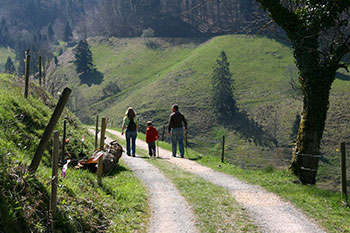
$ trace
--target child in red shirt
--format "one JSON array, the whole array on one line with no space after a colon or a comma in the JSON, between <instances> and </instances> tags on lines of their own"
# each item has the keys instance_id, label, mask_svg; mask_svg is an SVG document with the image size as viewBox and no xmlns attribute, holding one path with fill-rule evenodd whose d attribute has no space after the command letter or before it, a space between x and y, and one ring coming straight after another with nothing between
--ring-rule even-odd
<instances>
[{"instance_id":1,"label":"child in red shirt","mask_svg":"<svg viewBox=\"0 0 350 233\"><path fill-rule=\"evenodd\" d=\"M146 131L146 141L148 144L149 151L149 155L152 157L153 155L155 158L156 154L156 147L155 143L159 136L158 132L156 128L152 126L152 121L148 121L147 124L148 127Z\"/></svg>"}]
</instances>

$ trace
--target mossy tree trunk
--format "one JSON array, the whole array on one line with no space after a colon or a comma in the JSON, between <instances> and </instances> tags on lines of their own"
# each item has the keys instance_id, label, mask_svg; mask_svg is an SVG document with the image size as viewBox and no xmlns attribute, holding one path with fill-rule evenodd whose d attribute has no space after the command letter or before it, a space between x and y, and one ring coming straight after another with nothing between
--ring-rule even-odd
<instances>
[{"instance_id":1,"label":"mossy tree trunk","mask_svg":"<svg viewBox=\"0 0 350 233\"><path fill-rule=\"evenodd\" d=\"M300 181L305 184L315 184L316 180L316 173L318 166L318 156L320 153L320 145L325 125L329 103L329 97L331 85L336 73L325 72L322 68L316 73L311 72L309 78L300 78L303 95L303 109L301 121L299 127L295 148L293 154L291 168L295 175L299 177ZM310 161L310 157L314 158ZM307 156L309 159L305 159Z\"/></svg>"},{"instance_id":2,"label":"mossy tree trunk","mask_svg":"<svg viewBox=\"0 0 350 233\"><path fill-rule=\"evenodd\" d=\"M294 50L294 55L299 72L300 77L299 78L303 95L303 109L301 121L299 127L296 143L292 159L291 168L295 175L298 176L302 183L311 184L315 183L316 172L318 167L318 159L313 157L320 154L320 145L325 125L329 103L329 96L330 88L335 76L335 71L337 67L333 68L334 73L332 74L326 70L332 64L327 64L321 61L320 56L317 49L319 45L318 39L314 32L311 33L307 31L301 30L295 38L304 38L301 40L296 39L292 41ZM306 162L304 160L308 158Z\"/></svg>"},{"instance_id":3,"label":"mossy tree trunk","mask_svg":"<svg viewBox=\"0 0 350 233\"><path fill-rule=\"evenodd\" d=\"M315 178L318 167L318 156L320 153L320 143L323 135L329 104L329 99L330 89L335 77L337 69L342 66L341 59L349 52L350 38L349 34L350 28L347 23L343 23L347 16L350 5L350 1L340 1L336 4L332 1L321 1L322 5L317 1L306 1L255 0L261 3L264 8L269 11L271 18L280 26L284 29L293 46L294 56L300 75L299 79L303 95L303 111L295 148L293 154L291 168L294 173L300 180L303 184L315 184L316 180Z\"/></svg>"}]
</instances>

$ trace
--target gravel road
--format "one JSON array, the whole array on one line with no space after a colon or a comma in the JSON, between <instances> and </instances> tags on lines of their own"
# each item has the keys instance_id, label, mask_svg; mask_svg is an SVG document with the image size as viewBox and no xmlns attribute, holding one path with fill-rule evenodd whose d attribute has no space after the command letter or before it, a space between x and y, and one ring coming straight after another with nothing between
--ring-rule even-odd
<instances>
[{"instance_id":1,"label":"gravel road","mask_svg":"<svg viewBox=\"0 0 350 233\"><path fill-rule=\"evenodd\" d=\"M304 233L313 233L326 232L319 227L311 220L306 217L301 211L297 209L290 203L281 199L274 194L266 191L260 187L255 185L251 185L240 181L234 177L218 172L187 159L176 158L172 157L171 152L160 148L160 157L165 158L170 162L205 179L215 184L223 187L230 191L240 205L248 210L255 223L259 226L262 232L269 232L273 233L277 232ZM143 149L148 150L147 144L144 141L137 139L137 146ZM118 131L108 130L111 133L120 138L124 139Z\"/></svg>"},{"instance_id":2,"label":"gravel road","mask_svg":"<svg viewBox=\"0 0 350 233\"><path fill-rule=\"evenodd\" d=\"M196 227L194 214L186 201L179 193L171 181L164 176L157 168L139 157L129 157L123 154L122 159L127 165L145 185L149 193L149 201L151 212L151 218L148 232L153 233L195 233L199 232ZM113 140L107 137L106 144Z\"/></svg>"}]
</instances>

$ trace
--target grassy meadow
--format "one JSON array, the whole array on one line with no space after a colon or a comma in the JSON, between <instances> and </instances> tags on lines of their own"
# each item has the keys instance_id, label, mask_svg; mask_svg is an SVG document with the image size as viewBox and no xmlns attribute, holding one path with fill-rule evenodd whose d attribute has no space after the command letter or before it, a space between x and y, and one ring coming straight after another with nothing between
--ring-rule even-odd
<instances>
[{"instance_id":1,"label":"grassy meadow","mask_svg":"<svg viewBox=\"0 0 350 233\"><path fill-rule=\"evenodd\" d=\"M286 168L289 164L295 137L292 130L297 114L301 114L302 104L300 93L292 88L291 81L296 81L298 76L293 60L292 49L288 46L270 38L262 37L251 37L243 35L227 35L210 38L195 39L167 38L111 38L97 37L88 39L93 56L93 61L103 78L99 83L84 83L75 72L74 56L70 48L58 58L62 65L49 68L48 78L56 81L60 80L74 90L69 107L84 123L93 124L96 115L106 116L114 126L119 125L127 108L133 105L139 116L140 124L145 125L146 120L153 120L155 126L160 127L167 124L170 108L173 103L178 103L189 122L189 146L202 153L216 156L220 154L222 135L226 136L226 157L238 166L261 168L272 166L278 168ZM349 123L350 109L343 107L350 103L348 92L350 84L348 75L341 73L331 89L330 108L321 150L324 157L320 164L318 182L331 189L339 189L339 141L349 141L350 129L347 125ZM213 68L221 51L226 51L232 74L234 94L241 119L228 122L220 122L217 118L211 98L212 93L211 78Z\"/></svg>"}]
</instances>

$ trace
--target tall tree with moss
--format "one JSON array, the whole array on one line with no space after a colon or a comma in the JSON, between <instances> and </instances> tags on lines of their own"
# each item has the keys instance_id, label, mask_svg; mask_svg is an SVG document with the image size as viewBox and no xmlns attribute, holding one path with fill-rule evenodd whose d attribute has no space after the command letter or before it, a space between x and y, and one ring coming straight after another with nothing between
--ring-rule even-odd
<instances>
[{"instance_id":1,"label":"tall tree with moss","mask_svg":"<svg viewBox=\"0 0 350 233\"><path fill-rule=\"evenodd\" d=\"M211 81L213 90L212 93L212 101L213 105L216 110L216 113L219 119L225 120L229 120L236 111L236 103L234 99L233 92L233 85L232 74L229 69L229 63L227 60L227 56L223 50L220 54L219 59L216 60L216 64L214 67Z\"/></svg>"},{"instance_id":2,"label":"tall tree with moss","mask_svg":"<svg viewBox=\"0 0 350 233\"><path fill-rule=\"evenodd\" d=\"M330 89L335 77L337 70L342 67L347 67L342 62L343 57L350 51L350 26L348 23L350 8L350 0L256 0L261 4L264 9L268 11L270 16L286 33L292 45L295 61L299 71L299 78L303 95L303 109L302 116L295 147L292 159L291 168L295 175L299 177L300 181L307 184L315 184L315 180L316 173L311 173L303 167L303 159L311 156L320 154L320 143L322 138L329 105L329 99ZM318 164L315 164L316 171Z\"/></svg>"}]
</instances>

